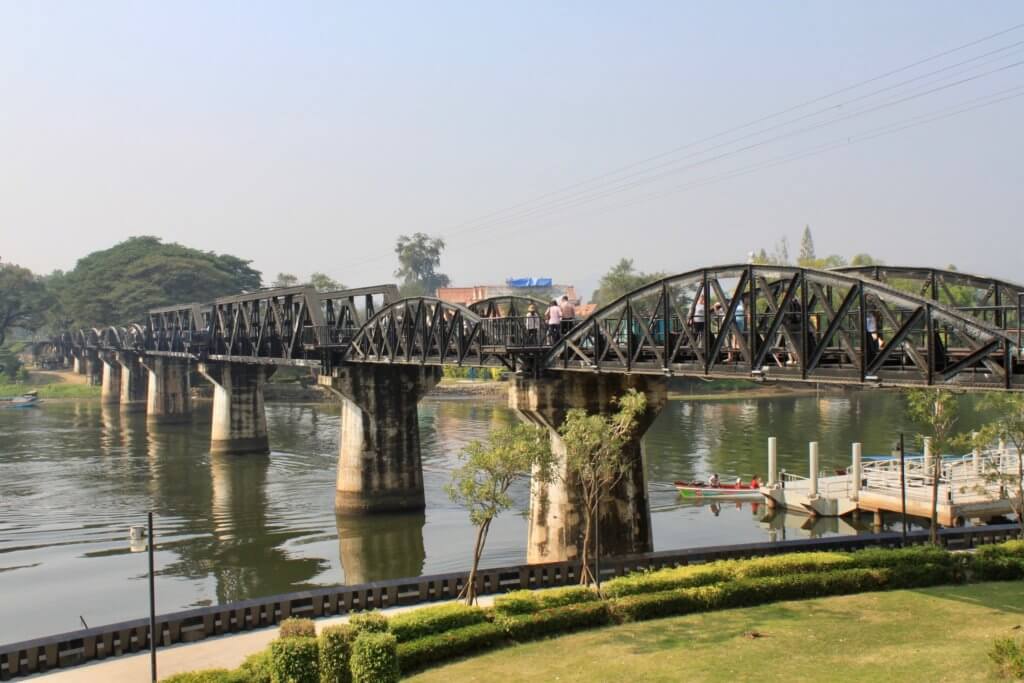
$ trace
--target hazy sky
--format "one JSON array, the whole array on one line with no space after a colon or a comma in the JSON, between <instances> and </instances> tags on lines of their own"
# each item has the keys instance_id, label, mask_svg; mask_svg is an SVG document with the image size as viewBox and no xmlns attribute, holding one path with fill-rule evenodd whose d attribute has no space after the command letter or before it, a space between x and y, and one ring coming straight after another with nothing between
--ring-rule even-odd
<instances>
[{"instance_id":1,"label":"hazy sky","mask_svg":"<svg viewBox=\"0 0 1024 683\"><path fill-rule=\"evenodd\" d=\"M794 252L803 224L811 224L820 254L868 252L893 263L947 265L1023 281L1024 96L928 123L928 119L1024 92L1024 27L746 127L739 127L1024 23L1024 3L1012 2L378 2L0 2L0 258L41 271L72 268L78 257L139 233L250 259L269 281L275 273L323 271L352 286L393 280L395 237L416 230L445 236L450 243L441 267L458 284L500 282L510 276L549 276L590 289L611 263L626 255L642 269L678 272L705 265L745 261L747 252L789 236ZM664 153L655 160L558 194L549 194Z\"/></svg>"}]
</instances>

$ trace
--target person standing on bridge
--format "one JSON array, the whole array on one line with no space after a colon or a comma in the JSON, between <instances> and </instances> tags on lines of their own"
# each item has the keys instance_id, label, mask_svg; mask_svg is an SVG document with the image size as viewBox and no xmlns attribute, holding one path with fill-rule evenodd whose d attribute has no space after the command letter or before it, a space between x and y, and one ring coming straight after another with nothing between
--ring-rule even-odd
<instances>
[{"instance_id":1,"label":"person standing on bridge","mask_svg":"<svg viewBox=\"0 0 1024 683\"><path fill-rule=\"evenodd\" d=\"M563 295L560 304L561 316L563 327L572 327L575 321L575 309L573 304L569 299L567 295Z\"/></svg>"},{"instance_id":2,"label":"person standing on bridge","mask_svg":"<svg viewBox=\"0 0 1024 683\"><path fill-rule=\"evenodd\" d=\"M556 300L552 300L546 312L546 321L548 326L547 335L547 343L552 344L556 343L560 337L562 316L561 310Z\"/></svg>"},{"instance_id":3,"label":"person standing on bridge","mask_svg":"<svg viewBox=\"0 0 1024 683\"><path fill-rule=\"evenodd\" d=\"M525 318L526 340L527 345L538 345L539 341L540 317L536 307L532 302L528 306Z\"/></svg>"}]
</instances>

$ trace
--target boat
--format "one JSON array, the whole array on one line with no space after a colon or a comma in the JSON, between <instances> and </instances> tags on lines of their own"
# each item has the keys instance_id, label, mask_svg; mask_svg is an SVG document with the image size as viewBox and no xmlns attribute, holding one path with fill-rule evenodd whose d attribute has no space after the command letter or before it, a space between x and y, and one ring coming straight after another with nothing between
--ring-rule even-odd
<instances>
[{"instance_id":1,"label":"boat","mask_svg":"<svg viewBox=\"0 0 1024 683\"><path fill-rule=\"evenodd\" d=\"M759 489L740 484L721 484L715 487L709 486L706 482L698 481L677 481L673 484L683 497L734 499L760 499L762 495Z\"/></svg>"},{"instance_id":2,"label":"boat","mask_svg":"<svg viewBox=\"0 0 1024 683\"><path fill-rule=\"evenodd\" d=\"M39 400L37 391L32 391L18 396L0 397L0 408L20 408L33 406L38 404Z\"/></svg>"}]
</instances>

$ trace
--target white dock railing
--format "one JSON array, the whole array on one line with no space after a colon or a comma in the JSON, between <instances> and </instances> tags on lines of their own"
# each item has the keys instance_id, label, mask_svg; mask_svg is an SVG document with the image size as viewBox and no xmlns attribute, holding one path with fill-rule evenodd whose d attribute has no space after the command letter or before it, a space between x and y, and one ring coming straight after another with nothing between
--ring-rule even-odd
<instances>
[{"instance_id":1,"label":"white dock railing","mask_svg":"<svg viewBox=\"0 0 1024 683\"><path fill-rule=\"evenodd\" d=\"M1007 486L1007 479L1017 476L1017 452L1006 449L993 449L987 451L952 457L946 456L941 459L939 482L939 500L946 503L956 502L961 503L1012 497L1016 495L1015 486ZM900 471L900 459L895 458L863 463L861 490L899 496L901 492ZM906 497L911 500L931 501L933 474L932 455L905 457Z\"/></svg>"}]
</instances>

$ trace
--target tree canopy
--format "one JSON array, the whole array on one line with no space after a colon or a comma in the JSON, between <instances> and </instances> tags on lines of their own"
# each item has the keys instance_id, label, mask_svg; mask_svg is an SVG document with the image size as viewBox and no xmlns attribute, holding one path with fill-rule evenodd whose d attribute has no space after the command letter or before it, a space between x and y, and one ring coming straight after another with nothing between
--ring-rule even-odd
<instances>
[{"instance_id":1,"label":"tree canopy","mask_svg":"<svg viewBox=\"0 0 1024 683\"><path fill-rule=\"evenodd\" d=\"M60 316L73 326L94 326L126 323L143 319L150 308L179 303L203 302L222 296L259 289L261 285L261 273L252 268L249 261L230 255L197 250L174 243L163 243L159 237L140 236L131 238L108 249L95 252L79 260L72 272L54 273L47 282L56 298Z\"/></svg>"},{"instance_id":2,"label":"tree canopy","mask_svg":"<svg viewBox=\"0 0 1024 683\"><path fill-rule=\"evenodd\" d=\"M400 265L393 275L402 279L401 292L403 296L411 296L434 295L439 287L449 286L450 277L434 270L439 267L441 254L446 245L443 239L431 237L424 233L418 232L410 236L404 234L397 239L395 250Z\"/></svg>"},{"instance_id":3,"label":"tree canopy","mask_svg":"<svg viewBox=\"0 0 1024 683\"><path fill-rule=\"evenodd\" d=\"M828 269L840 267L847 265L859 266L868 265L883 265L882 261L864 253L858 253L848 260L841 255L833 254L823 257L817 257L813 236L809 224L804 229L801 237L800 248L796 264L802 267L820 269ZM788 239L784 236L776 244L770 254L764 247L753 254L753 263L761 265L794 265L790 260Z\"/></svg>"},{"instance_id":4,"label":"tree canopy","mask_svg":"<svg viewBox=\"0 0 1024 683\"><path fill-rule=\"evenodd\" d=\"M0 346L2 346L10 329L21 328L34 331L44 324L46 314L50 306L50 297L43 281L29 270L14 264L0 263Z\"/></svg>"},{"instance_id":5,"label":"tree canopy","mask_svg":"<svg viewBox=\"0 0 1024 683\"><path fill-rule=\"evenodd\" d=\"M592 301L599 306L603 306L626 294L647 284L666 277L666 274L658 272L646 273L636 270L632 259L623 258L602 276L592 297Z\"/></svg>"}]
</instances>

